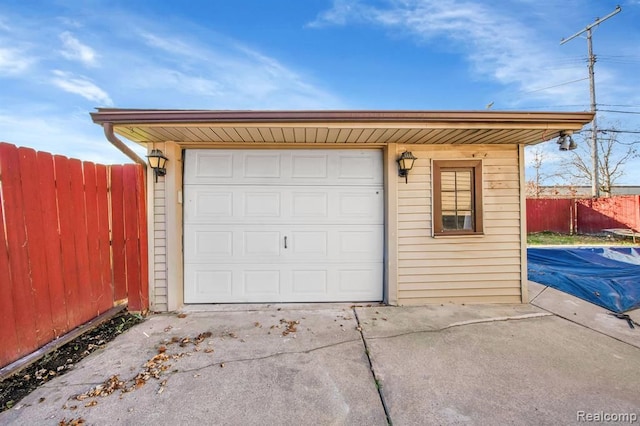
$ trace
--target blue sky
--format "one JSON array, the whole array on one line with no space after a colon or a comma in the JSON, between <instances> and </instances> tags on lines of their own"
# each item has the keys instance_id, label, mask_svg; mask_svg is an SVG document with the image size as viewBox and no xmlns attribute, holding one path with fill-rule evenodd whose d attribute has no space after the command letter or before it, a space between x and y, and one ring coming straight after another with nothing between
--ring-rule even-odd
<instances>
[{"instance_id":1,"label":"blue sky","mask_svg":"<svg viewBox=\"0 0 640 426\"><path fill-rule=\"evenodd\" d=\"M163 2L146 0L54 0L50 1L6 0L0 3L0 140L106 164L129 161L106 141L100 127L92 123L88 114L96 107L201 109L365 109L482 110L492 101L494 110L588 111L587 41L579 37L562 46L558 42L615 9L617 1L599 0L259 0ZM599 125L640 132L640 0L620 0L623 11L594 30L594 49L597 56L596 85L599 108L626 113L600 112ZM629 165L621 184L640 184L640 159ZM563 159L553 142L545 146L549 168ZM640 134L620 134L620 140L630 143L640 139Z\"/></svg>"}]
</instances>

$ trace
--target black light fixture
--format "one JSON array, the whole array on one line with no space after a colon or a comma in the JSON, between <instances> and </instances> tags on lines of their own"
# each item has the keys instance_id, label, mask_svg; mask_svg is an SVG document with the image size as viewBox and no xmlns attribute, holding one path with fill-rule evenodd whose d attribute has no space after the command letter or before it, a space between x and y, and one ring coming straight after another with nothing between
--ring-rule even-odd
<instances>
[{"instance_id":1,"label":"black light fixture","mask_svg":"<svg viewBox=\"0 0 640 426\"><path fill-rule=\"evenodd\" d=\"M571 133L566 133L568 132L561 131L558 139L557 142L559 145L559 150L562 151L573 150L577 148L577 144L576 143L573 139L571 135Z\"/></svg>"},{"instance_id":2,"label":"black light fixture","mask_svg":"<svg viewBox=\"0 0 640 426\"><path fill-rule=\"evenodd\" d=\"M399 169L399 177L405 177L405 182L408 183L408 173L412 168L417 157L415 157L410 151L404 151L397 160Z\"/></svg>"},{"instance_id":3,"label":"black light fixture","mask_svg":"<svg viewBox=\"0 0 640 426\"><path fill-rule=\"evenodd\" d=\"M164 155L162 151L158 149L152 149L152 150L147 157L149 164L149 166L153 169L155 177L155 181L158 182L158 176L163 176L166 174L166 170L165 165L168 158Z\"/></svg>"}]
</instances>

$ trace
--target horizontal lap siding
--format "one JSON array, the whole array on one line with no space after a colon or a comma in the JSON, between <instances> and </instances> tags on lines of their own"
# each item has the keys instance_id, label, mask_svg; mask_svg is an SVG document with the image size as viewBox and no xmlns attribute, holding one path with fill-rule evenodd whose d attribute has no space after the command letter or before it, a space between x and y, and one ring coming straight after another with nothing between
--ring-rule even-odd
<instances>
[{"instance_id":1,"label":"horizontal lap siding","mask_svg":"<svg viewBox=\"0 0 640 426\"><path fill-rule=\"evenodd\" d=\"M400 304L449 303L519 303L521 299L521 266L520 211L518 152L517 146L470 146L406 146L418 159L409 175L407 185L402 178L398 186L398 295ZM483 192L484 236L432 237L431 160L474 159L483 159Z\"/></svg>"},{"instance_id":2,"label":"horizontal lap siding","mask_svg":"<svg viewBox=\"0 0 640 426\"><path fill-rule=\"evenodd\" d=\"M164 312L168 310L167 268L166 247L166 211L165 188L165 181L162 179L155 183L154 196L153 221L154 236L153 234L154 254L154 273L153 292L152 309L155 311Z\"/></svg>"}]
</instances>

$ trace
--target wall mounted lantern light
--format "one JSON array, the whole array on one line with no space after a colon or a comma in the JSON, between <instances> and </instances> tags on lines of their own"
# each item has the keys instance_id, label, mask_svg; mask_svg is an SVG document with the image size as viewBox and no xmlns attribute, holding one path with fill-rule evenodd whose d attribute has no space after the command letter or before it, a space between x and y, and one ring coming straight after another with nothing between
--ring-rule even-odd
<instances>
[{"instance_id":1,"label":"wall mounted lantern light","mask_svg":"<svg viewBox=\"0 0 640 426\"><path fill-rule=\"evenodd\" d=\"M166 174L166 170L165 165L168 158L164 156L163 152L158 149L152 149L152 150L147 157L150 166L153 170L155 175L155 181L158 182L158 176L163 176Z\"/></svg>"},{"instance_id":2,"label":"wall mounted lantern light","mask_svg":"<svg viewBox=\"0 0 640 426\"><path fill-rule=\"evenodd\" d=\"M577 144L576 144L571 135L571 133L569 133L562 131L559 136L557 142L559 145L559 150L562 151L573 150L577 148Z\"/></svg>"},{"instance_id":3,"label":"wall mounted lantern light","mask_svg":"<svg viewBox=\"0 0 640 426\"><path fill-rule=\"evenodd\" d=\"M404 151L397 160L399 169L399 177L405 177L405 182L408 182L408 173L412 168L417 157L415 157L410 151Z\"/></svg>"}]
</instances>

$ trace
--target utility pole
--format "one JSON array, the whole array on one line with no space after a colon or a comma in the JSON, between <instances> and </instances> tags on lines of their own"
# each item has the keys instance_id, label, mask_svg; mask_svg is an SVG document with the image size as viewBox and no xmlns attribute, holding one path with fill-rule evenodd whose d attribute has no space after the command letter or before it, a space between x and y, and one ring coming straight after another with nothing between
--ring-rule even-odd
<instances>
[{"instance_id":1,"label":"utility pole","mask_svg":"<svg viewBox=\"0 0 640 426\"><path fill-rule=\"evenodd\" d=\"M598 156L597 133L597 127L596 112L597 110L594 71L594 67L596 60L592 46L592 28L597 26L601 23L614 16L622 10L618 5L614 11L602 18L598 18L591 24L568 38L560 40L561 45L573 39L586 32L588 51L588 67L590 87L591 112L595 113L592 122L591 146L592 174L592 196L597 199L600 195L599 182L599 165Z\"/></svg>"}]
</instances>

